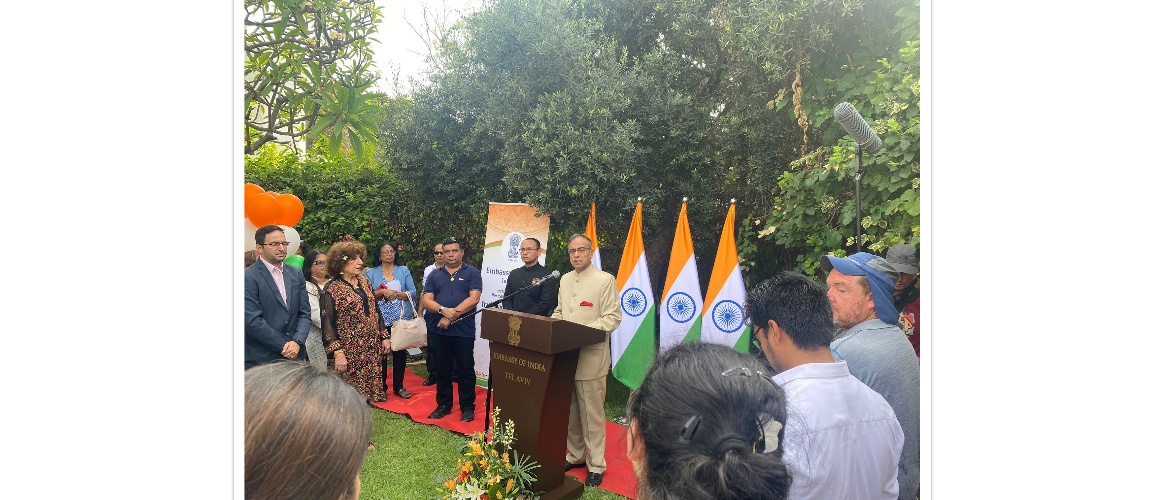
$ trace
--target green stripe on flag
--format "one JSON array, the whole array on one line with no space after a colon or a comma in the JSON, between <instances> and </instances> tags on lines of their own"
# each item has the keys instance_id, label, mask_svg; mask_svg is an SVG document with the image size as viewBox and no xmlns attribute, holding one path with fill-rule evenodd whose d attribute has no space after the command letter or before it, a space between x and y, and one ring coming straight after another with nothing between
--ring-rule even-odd
<instances>
[{"instance_id":1,"label":"green stripe on flag","mask_svg":"<svg viewBox=\"0 0 1170 500\"><path fill-rule=\"evenodd\" d=\"M689 330L681 341L680 343L693 342L701 340L702 324L702 318L700 317L692 324Z\"/></svg>"},{"instance_id":2,"label":"green stripe on flag","mask_svg":"<svg viewBox=\"0 0 1170 500\"><path fill-rule=\"evenodd\" d=\"M650 305L645 313L644 318L631 340L612 370L615 378L632 390L639 388L654 359L655 351L655 336L654 319L656 315L657 305Z\"/></svg>"},{"instance_id":3,"label":"green stripe on flag","mask_svg":"<svg viewBox=\"0 0 1170 500\"><path fill-rule=\"evenodd\" d=\"M736 351L743 353L748 353L750 346L750 342L751 328L745 327L744 331L743 331L738 339L735 343L733 347Z\"/></svg>"}]
</instances>

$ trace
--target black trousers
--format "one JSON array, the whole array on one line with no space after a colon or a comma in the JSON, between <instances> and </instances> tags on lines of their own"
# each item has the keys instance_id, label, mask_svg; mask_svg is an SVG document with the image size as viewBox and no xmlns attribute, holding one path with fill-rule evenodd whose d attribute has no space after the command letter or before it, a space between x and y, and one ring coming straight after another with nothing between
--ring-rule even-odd
<instances>
[{"instance_id":1,"label":"black trousers","mask_svg":"<svg viewBox=\"0 0 1170 500\"><path fill-rule=\"evenodd\" d=\"M393 387L395 392L399 389L403 388L403 383L407 354L406 350L400 350L398 351L391 351L391 360L393 364ZM387 366L388 364L387 359L384 355L382 362L383 374L388 373ZM386 392L391 392L384 378L383 382Z\"/></svg>"},{"instance_id":2,"label":"black trousers","mask_svg":"<svg viewBox=\"0 0 1170 500\"><path fill-rule=\"evenodd\" d=\"M428 378L437 380L437 372L435 360L435 351L437 348L437 334L434 328L428 325L426 355L426 367L429 374Z\"/></svg>"},{"instance_id":3,"label":"black trousers","mask_svg":"<svg viewBox=\"0 0 1170 500\"><path fill-rule=\"evenodd\" d=\"M458 384L460 410L474 410L475 398L475 381L473 352L475 337L460 337L435 334L436 343L428 345L428 350L432 347L436 348L435 352L437 373L436 378L436 401L439 406L453 406L453 396L452 381Z\"/></svg>"}]
</instances>

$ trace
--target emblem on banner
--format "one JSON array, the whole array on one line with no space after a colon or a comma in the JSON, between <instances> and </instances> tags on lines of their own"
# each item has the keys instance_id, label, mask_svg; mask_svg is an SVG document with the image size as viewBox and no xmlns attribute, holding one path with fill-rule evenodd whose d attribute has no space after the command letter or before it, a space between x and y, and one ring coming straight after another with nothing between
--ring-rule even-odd
<instances>
[{"instance_id":1,"label":"emblem on banner","mask_svg":"<svg viewBox=\"0 0 1170 500\"><path fill-rule=\"evenodd\" d=\"M505 237L501 245L501 250L505 259L511 262L519 261L520 257L519 248L524 238L524 234L517 232L512 232Z\"/></svg>"},{"instance_id":2,"label":"emblem on banner","mask_svg":"<svg viewBox=\"0 0 1170 500\"><path fill-rule=\"evenodd\" d=\"M510 316L508 321L510 329L508 336L508 341L510 345L517 346L521 340L519 332L522 322L521 318L517 316Z\"/></svg>"}]
</instances>

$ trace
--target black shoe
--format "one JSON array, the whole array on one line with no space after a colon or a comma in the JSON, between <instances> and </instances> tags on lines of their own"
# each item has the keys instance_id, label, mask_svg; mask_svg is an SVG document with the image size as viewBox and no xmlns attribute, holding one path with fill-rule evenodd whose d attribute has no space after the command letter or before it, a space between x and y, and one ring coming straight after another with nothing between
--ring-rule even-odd
<instances>
[{"instance_id":1,"label":"black shoe","mask_svg":"<svg viewBox=\"0 0 1170 500\"><path fill-rule=\"evenodd\" d=\"M428 417L428 419L439 419L444 417L452 412L452 406L438 406Z\"/></svg>"},{"instance_id":2,"label":"black shoe","mask_svg":"<svg viewBox=\"0 0 1170 500\"><path fill-rule=\"evenodd\" d=\"M474 410L462 410L461 418L461 422L472 422L474 419Z\"/></svg>"},{"instance_id":3,"label":"black shoe","mask_svg":"<svg viewBox=\"0 0 1170 500\"><path fill-rule=\"evenodd\" d=\"M424 381L422 385L425 386L430 386L434 385L437 381L433 378L435 377L428 376L428 378Z\"/></svg>"},{"instance_id":4,"label":"black shoe","mask_svg":"<svg viewBox=\"0 0 1170 500\"><path fill-rule=\"evenodd\" d=\"M585 485L595 487L601 485L603 473L597 473L589 472L586 478Z\"/></svg>"},{"instance_id":5,"label":"black shoe","mask_svg":"<svg viewBox=\"0 0 1170 500\"><path fill-rule=\"evenodd\" d=\"M404 399L410 399L412 396L412 394L404 388L398 388L395 392L398 396Z\"/></svg>"},{"instance_id":6,"label":"black shoe","mask_svg":"<svg viewBox=\"0 0 1170 500\"><path fill-rule=\"evenodd\" d=\"M565 465L565 471L568 471L572 469L577 468L585 467L586 463L582 462L584 463L575 464L566 460Z\"/></svg>"}]
</instances>

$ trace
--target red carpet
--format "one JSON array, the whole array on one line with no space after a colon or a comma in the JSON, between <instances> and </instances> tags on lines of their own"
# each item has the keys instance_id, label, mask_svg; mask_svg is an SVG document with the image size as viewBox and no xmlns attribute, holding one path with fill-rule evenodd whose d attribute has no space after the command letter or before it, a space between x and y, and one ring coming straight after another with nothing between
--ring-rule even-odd
<instances>
[{"instance_id":1,"label":"red carpet","mask_svg":"<svg viewBox=\"0 0 1170 500\"><path fill-rule=\"evenodd\" d=\"M404 387L413 394L410 399L402 399L390 393L386 402L372 404L376 407L399 414L407 415L416 422L436 426L465 435L484 430L484 423L487 415L484 403L486 399L486 390L482 387L476 386L475 420L469 423L461 422L457 389L453 388L455 409L452 413L438 420L430 420L426 418L436 407L435 386L426 387L422 385L423 379L406 369L404 380ZM605 458L607 465L600 488L633 499L636 486L636 480L630 463L626 457L625 427L606 421L607 438ZM586 468L578 468L566 473L583 482L587 472Z\"/></svg>"}]
</instances>

